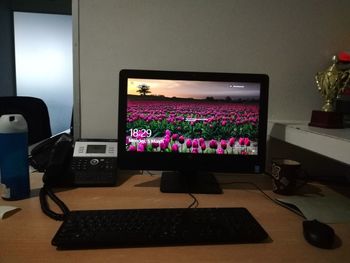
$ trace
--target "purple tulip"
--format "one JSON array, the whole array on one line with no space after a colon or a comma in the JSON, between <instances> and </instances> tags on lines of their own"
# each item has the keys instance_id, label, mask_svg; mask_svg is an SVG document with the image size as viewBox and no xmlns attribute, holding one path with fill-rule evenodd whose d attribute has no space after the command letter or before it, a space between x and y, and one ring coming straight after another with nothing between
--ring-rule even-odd
<instances>
[{"instance_id":1,"label":"purple tulip","mask_svg":"<svg viewBox=\"0 0 350 263\"><path fill-rule=\"evenodd\" d=\"M178 138L178 134L173 134L171 137L173 141L176 141Z\"/></svg>"},{"instance_id":2,"label":"purple tulip","mask_svg":"<svg viewBox=\"0 0 350 263\"><path fill-rule=\"evenodd\" d=\"M182 144L183 144L185 140L184 136L181 135L179 138L179 143Z\"/></svg>"},{"instance_id":3,"label":"purple tulip","mask_svg":"<svg viewBox=\"0 0 350 263\"><path fill-rule=\"evenodd\" d=\"M214 139L209 142L209 147L212 149L217 149L217 145L218 147L216 140L215 141Z\"/></svg>"},{"instance_id":4,"label":"purple tulip","mask_svg":"<svg viewBox=\"0 0 350 263\"><path fill-rule=\"evenodd\" d=\"M222 149L225 150L227 148L227 144L225 140L221 140L220 143Z\"/></svg>"},{"instance_id":5,"label":"purple tulip","mask_svg":"<svg viewBox=\"0 0 350 263\"><path fill-rule=\"evenodd\" d=\"M192 147L194 148L198 148L199 144L197 139L194 139L192 142Z\"/></svg>"},{"instance_id":6,"label":"purple tulip","mask_svg":"<svg viewBox=\"0 0 350 263\"><path fill-rule=\"evenodd\" d=\"M157 142L152 142L152 148L158 148L159 147L159 143Z\"/></svg>"}]
</instances>

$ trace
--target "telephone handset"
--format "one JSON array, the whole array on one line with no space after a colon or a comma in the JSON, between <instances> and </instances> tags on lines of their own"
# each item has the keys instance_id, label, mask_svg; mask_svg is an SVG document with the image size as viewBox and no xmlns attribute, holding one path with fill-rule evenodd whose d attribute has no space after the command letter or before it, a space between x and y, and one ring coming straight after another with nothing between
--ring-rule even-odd
<instances>
[{"instance_id":1,"label":"telephone handset","mask_svg":"<svg viewBox=\"0 0 350 263\"><path fill-rule=\"evenodd\" d=\"M46 169L43 177L43 181L45 185L51 187L68 186L72 186L73 182L73 175L70 169L70 164L71 158L73 151L72 145L73 141L72 137L66 134L62 134L52 147L49 157Z\"/></svg>"},{"instance_id":2,"label":"telephone handset","mask_svg":"<svg viewBox=\"0 0 350 263\"><path fill-rule=\"evenodd\" d=\"M55 142L51 141L47 144L52 146L47 149L46 142L43 148L45 152L50 148L50 152L49 156L43 177L44 186L40 189L39 196L41 208L43 212L48 216L56 220L63 220L69 215L70 211L63 201L58 198L51 188L61 186L68 186L72 185L72 179L73 177L69 170L71 156L73 151L72 144L73 139L70 135L62 134ZM48 198L49 198L58 206L61 211L61 213L52 210L49 205ZM43 146L40 145L38 149ZM54 143L53 145L50 144Z\"/></svg>"},{"instance_id":3,"label":"telephone handset","mask_svg":"<svg viewBox=\"0 0 350 263\"><path fill-rule=\"evenodd\" d=\"M30 151L29 161L30 165L38 171L40 172L44 172L48 166L49 164L49 160L52 158L53 150L56 146L56 142L60 139L66 138L68 140L69 136L71 139L71 135L70 135L66 133L61 133L63 134L58 134L51 137L35 145L33 145L29 147ZM72 141L71 144L72 146Z\"/></svg>"},{"instance_id":4,"label":"telephone handset","mask_svg":"<svg viewBox=\"0 0 350 263\"><path fill-rule=\"evenodd\" d=\"M72 137L66 134L62 134L55 142L51 141L49 143L51 150L43 178L44 185L40 191L39 197L42 211L48 216L56 220L63 220L69 215L70 211L63 201L56 196L52 189L53 187L82 186L108 186L116 184L117 162L117 143L109 141L75 141L74 150L72 146L73 142ZM61 214L51 210L48 201L48 196L61 209ZM45 152L48 149L45 144Z\"/></svg>"}]
</instances>

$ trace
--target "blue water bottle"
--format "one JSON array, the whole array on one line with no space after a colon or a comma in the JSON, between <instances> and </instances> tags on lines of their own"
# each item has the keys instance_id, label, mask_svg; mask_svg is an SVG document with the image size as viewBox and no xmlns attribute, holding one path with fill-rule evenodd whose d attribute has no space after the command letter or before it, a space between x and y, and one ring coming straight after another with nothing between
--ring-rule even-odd
<instances>
[{"instance_id":1,"label":"blue water bottle","mask_svg":"<svg viewBox=\"0 0 350 263\"><path fill-rule=\"evenodd\" d=\"M6 200L16 200L28 198L30 194L29 174L28 157L28 130L26 121L22 115L18 114L0 115L0 181L2 185L2 198Z\"/></svg>"}]
</instances>

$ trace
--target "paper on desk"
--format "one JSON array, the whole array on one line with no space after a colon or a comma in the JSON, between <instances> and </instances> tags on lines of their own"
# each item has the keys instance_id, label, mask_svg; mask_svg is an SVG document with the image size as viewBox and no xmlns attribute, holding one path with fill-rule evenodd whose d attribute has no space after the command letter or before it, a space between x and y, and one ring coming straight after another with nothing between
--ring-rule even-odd
<instances>
[{"instance_id":1,"label":"paper on desk","mask_svg":"<svg viewBox=\"0 0 350 263\"><path fill-rule=\"evenodd\" d=\"M323 196L317 195L291 196L276 199L287 204L291 204L296 206L304 215L308 220L316 219L322 222L327 223L339 223L350 222L350 200L342 195L334 192L330 192Z\"/></svg>"},{"instance_id":2,"label":"paper on desk","mask_svg":"<svg viewBox=\"0 0 350 263\"><path fill-rule=\"evenodd\" d=\"M20 208L12 206L0 206L0 219L4 219L12 215L17 212L17 211L21 209Z\"/></svg>"}]
</instances>

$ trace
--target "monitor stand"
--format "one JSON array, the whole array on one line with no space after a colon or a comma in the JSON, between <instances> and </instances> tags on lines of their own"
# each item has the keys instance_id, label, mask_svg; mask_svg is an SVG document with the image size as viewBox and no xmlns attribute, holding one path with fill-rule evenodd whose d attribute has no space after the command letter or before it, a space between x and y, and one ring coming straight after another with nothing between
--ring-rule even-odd
<instances>
[{"instance_id":1,"label":"monitor stand","mask_svg":"<svg viewBox=\"0 0 350 263\"><path fill-rule=\"evenodd\" d=\"M166 193L189 193L212 194L222 194L222 190L215 177L212 173L195 171L168 171L162 173L161 180L160 191Z\"/></svg>"}]
</instances>

